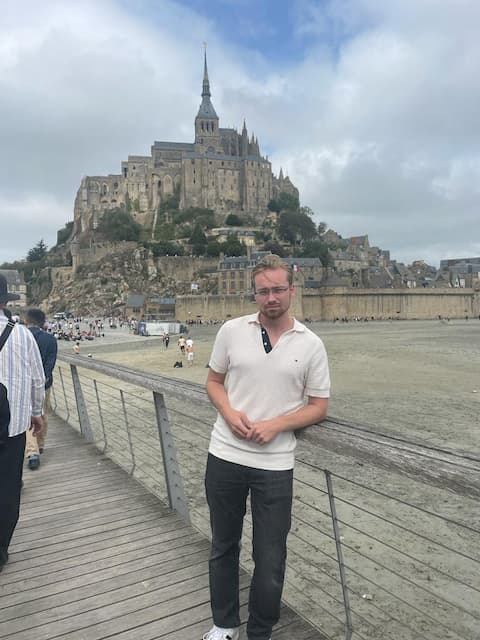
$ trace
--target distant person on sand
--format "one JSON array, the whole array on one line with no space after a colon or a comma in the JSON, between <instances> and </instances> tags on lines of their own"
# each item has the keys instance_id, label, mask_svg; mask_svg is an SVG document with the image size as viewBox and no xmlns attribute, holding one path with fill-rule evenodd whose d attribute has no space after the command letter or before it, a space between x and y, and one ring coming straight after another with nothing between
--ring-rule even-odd
<instances>
[{"instance_id":1,"label":"distant person on sand","mask_svg":"<svg viewBox=\"0 0 480 640\"><path fill-rule=\"evenodd\" d=\"M73 345L73 350L76 355L80 354L80 346L78 342L75 342L74 347Z\"/></svg>"},{"instance_id":2,"label":"distant person on sand","mask_svg":"<svg viewBox=\"0 0 480 640\"><path fill-rule=\"evenodd\" d=\"M193 346L189 346L186 348L187 356L187 361L189 366L193 366L194 358L194 353Z\"/></svg>"},{"instance_id":3,"label":"distant person on sand","mask_svg":"<svg viewBox=\"0 0 480 640\"><path fill-rule=\"evenodd\" d=\"M209 363L206 389L212 403L218 411L210 441L205 483L212 528L212 541L209 568L213 627L203 636L203 640L238 640L240 624L239 607L239 554L247 497L250 492L253 532L253 558L255 566L250 588L249 611L246 633L249 640L270 640L273 626L279 621L286 557L286 543L291 524L292 489L296 430L319 422L326 417L330 385L327 356L322 340L288 313L294 292L292 267L275 255L269 255L254 267L252 277L258 313L229 320L219 329Z\"/></svg>"},{"instance_id":4,"label":"distant person on sand","mask_svg":"<svg viewBox=\"0 0 480 640\"><path fill-rule=\"evenodd\" d=\"M180 350L183 356L185 354L186 340L184 336L182 335L181 334L178 340L178 345Z\"/></svg>"}]
</instances>

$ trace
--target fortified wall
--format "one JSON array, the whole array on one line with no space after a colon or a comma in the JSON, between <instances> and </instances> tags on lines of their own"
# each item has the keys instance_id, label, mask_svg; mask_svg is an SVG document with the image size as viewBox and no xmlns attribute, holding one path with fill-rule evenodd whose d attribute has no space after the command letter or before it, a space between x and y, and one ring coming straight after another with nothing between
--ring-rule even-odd
<instances>
[{"instance_id":1,"label":"fortified wall","mask_svg":"<svg viewBox=\"0 0 480 640\"><path fill-rule=\"evenodd\" d=\"M339 318L397 319L420 319L447 318L480 317L480 293L470 289L446 289L398 290L389 289L361 290L330 289L319 292L314 292L297 287L292 303L292 312L298 320L332 320ZM176 316L179 321L198 320L220 320L256 312L256 306L251 295L193 295L176 297Z\"/></svg>"}]
</instances>

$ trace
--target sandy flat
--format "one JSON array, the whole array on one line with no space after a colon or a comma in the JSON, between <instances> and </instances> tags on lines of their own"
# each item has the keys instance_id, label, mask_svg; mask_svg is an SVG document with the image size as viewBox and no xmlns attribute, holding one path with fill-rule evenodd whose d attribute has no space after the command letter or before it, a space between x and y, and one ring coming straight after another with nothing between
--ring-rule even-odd
<instances>
[{"instance_id":1,"label":"sandy flat","mask_svg":"<svg viewBox=\"0 0 480 640\"><path fill-rule=\"evenodd\" d=\"M415 321L328 323L314 323L308 326L323 339L328 352L332 381L330 416L376 427L379 431L409 435L413 440L450 448L480 452L480 321L471 320L433 321ZM167 350L158 339L133 337L124 329L106 332L105 339L81 345L83 355L88 349L95 357L137 368L200 383L205 383L209 356L218 326L193 326L189 335L194 339L195 357L194 365L190 367L180 353L173 335ZM176 360L183 360L182 369L172 368Z\"/></svg>"}]
</instances>

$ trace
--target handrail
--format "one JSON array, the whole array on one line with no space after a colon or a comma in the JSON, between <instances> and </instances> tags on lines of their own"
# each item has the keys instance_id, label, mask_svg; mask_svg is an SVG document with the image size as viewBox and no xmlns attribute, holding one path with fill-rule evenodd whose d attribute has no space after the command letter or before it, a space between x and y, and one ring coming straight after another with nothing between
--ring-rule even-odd
<instances>
[{"instance_id":1,"label":"handrail","mask_svg":"<svg viewBox=\"0 0 480 640\"><path fill-rule=\"evenodd\" d=\"M476 453L446 450L407 440L402 434L380 433L366 425L357 425L330 418L319 425L299 431L292 526L289 541L289 561L284 594L288 603L313 623L326 638L361 640L430 640L449 637L453 640L476 640L480 616L478 609L480 561L480 459ZM203 386L82 356L60 353L53 394L54 410L93 441L97 447L185 517L206 536L209 532L208 513L203 493L203 472L214 413ZM246 543L241 562L249 570L252 566ZM251 538L251 518L247 512L244 535Z\"/></svg>"}]
</instances>

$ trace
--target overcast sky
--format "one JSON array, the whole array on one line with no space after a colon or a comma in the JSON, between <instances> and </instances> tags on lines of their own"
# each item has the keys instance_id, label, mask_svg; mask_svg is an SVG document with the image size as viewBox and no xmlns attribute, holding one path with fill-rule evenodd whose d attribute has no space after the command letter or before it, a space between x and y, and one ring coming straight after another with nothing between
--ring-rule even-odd
<instances>
[{"instance_id":1,"label":"overcast sky","mask_svg":"<svg viewBox=\"0 0 480 640\"><path fill-rule=\"evenodd\" d=\"M193 141L193 121L201 99L203 41L207 41L212 100L223 126L242 127L243 117L259 139L262 154L268 154L277 175L281 165L300 190L302 204L309 205L320 219L344 236L369 234L370 244L391 250L391 257L407 263L419 258L437 266L441 258L480 255L479 211L480 179L480 46L479 42L480 2L476 0L44 0L2 0L0 26L0 262L22 258L42 237L49 247L56 243L56 231L73 218L73 201L82 176L120 173L120 162L132 154L149 154L153 140Z\"/></svg>"}]
</instances>

